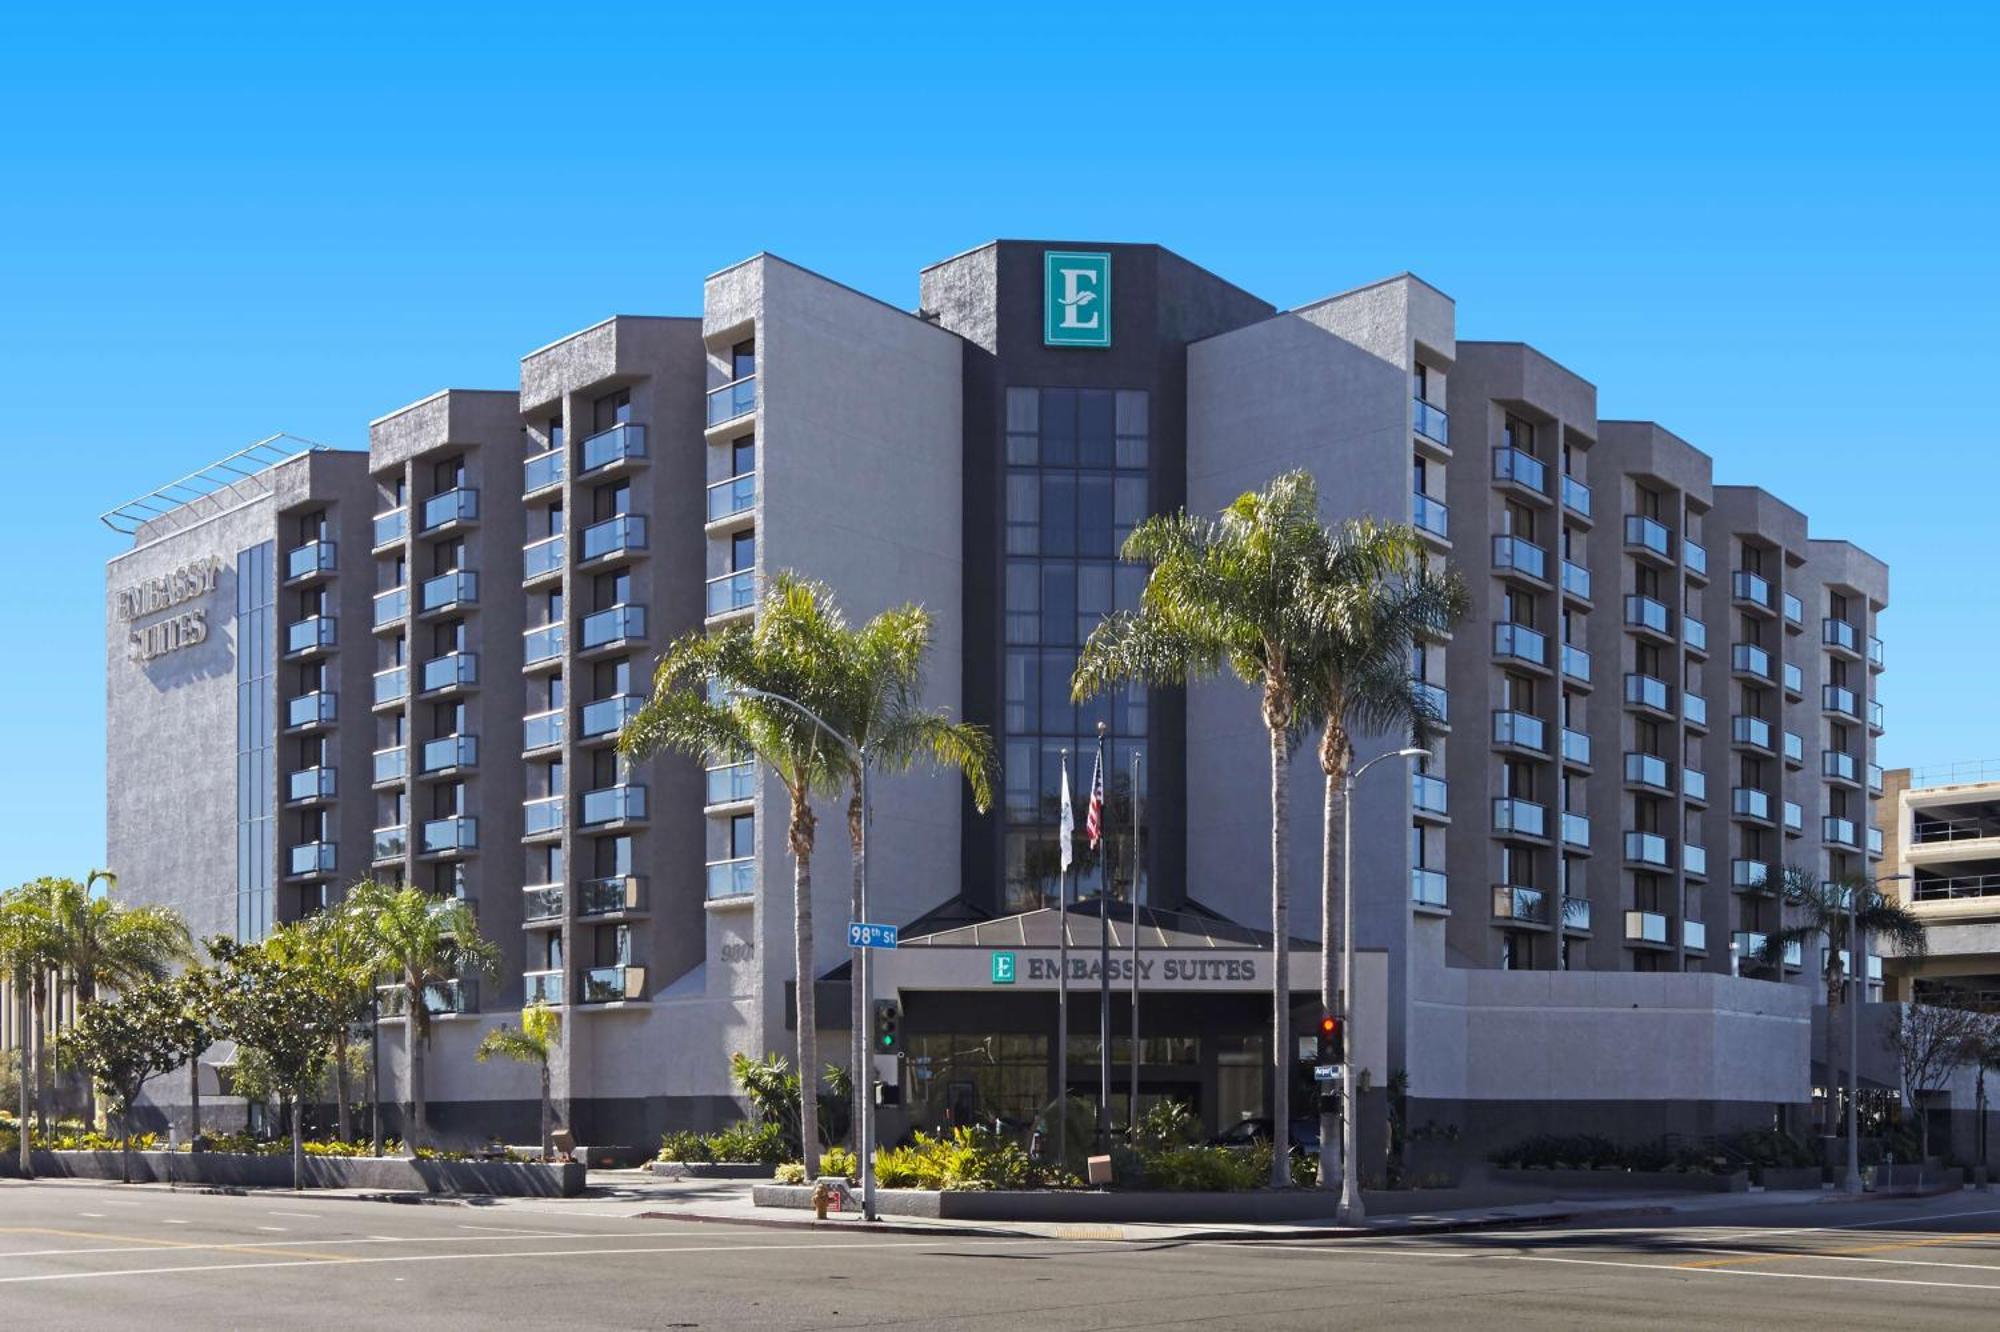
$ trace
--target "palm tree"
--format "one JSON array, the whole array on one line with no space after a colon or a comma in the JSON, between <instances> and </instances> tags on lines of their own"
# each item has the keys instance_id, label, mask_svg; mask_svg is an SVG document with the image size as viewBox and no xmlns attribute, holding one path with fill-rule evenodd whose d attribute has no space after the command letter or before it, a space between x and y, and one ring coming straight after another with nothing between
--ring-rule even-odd
<instances>
[{"instance_id":1,"label":"palm tree","mask_svg":"<svg viewBox=\"0 0 2000 1332\"><path fill-rule=\"evenodd\" d=\"M787 837L794 864L795 995L799 1069L818 1070L815 1022L811 864L816 828L812 796L837 796L848 784L849 763L839 746L812 718L768 696L791 700L824 718L838 713L853 694L849 629L828 588L785 571L773 576L760 600L753 625L735 624L713 634L694 632L671 643L657 667L652 696L620 733L619 750L639 760L668 749L700 759L709 756L754 756L785 786L790 803ZM801 1076L803 1161L819 1160L818 1075Z\"/></svg>"},{"instance_id":2,"label":"palm tree","mask_svg":"<svg viewBox=\"0 0 2000 1332\"><path fill-rule=\"evenodd\" d=\"M503 1025L486 1033L476 1051L476 1059L483 1063L495 1056L537 1066L540 1084L540 1137L542 1161L547 1162L553 1157L553 1125L550 1062L560 1037L561 1018L558 1011L540 1001L523 1009L519 1029Z\"/></svg>"},{"instance_id":3,"label":"palm tree","mask_svg":"<svg viewBox=\"0 0 2000 1332\"><path fill-rule=\"evenodd\" d=\"M962 771L971 787L975 806L982 814L991 808L994 759L991 737L983 727L952 720L947 713L922 707L922 668L931 643L932 616L924 607L908 604L881 612L851 635L848 658L852 676L846 701L829 720L862 751L875 771L907 772L919 762ZM852 753L848 757L848 828L852 853L851 920L863 920L862 888L866 862L862 765ZM857 975L850 978L850 1017L854 1066L850 1134L858 1133L863 1122L863 1099L871 1094L872 1077L867 1074L865 997Z\"/></svg>"},{"instance_id":4,"label":"palm tree","mask_svg":"<svg viewBox=\"0 0 2000 1332\"><path fill-rule=\"evenodd\" d=\"M1072 679L1072 696L1080 702L1128 680L1168 686L1216 676L1226 669L1260 692L1260 714L1268 735L1270 753L1273 1021L1271 1055L1274 1137L1272 1187L1291 1185L1289 1150L1291 1051L1287 957L1289 923L1287 766L1298 735L1300 697L1318 686L1303 670L1320 630L1313 592L1325 563L1326 536L1319 519L1316 486L1309 472L1293 471L1276 478L1265 491L1244 493L1214 520L1180 513L1150 517L1134 531L1121 554L1126 560L1152 566L1138 611L1114 613L1091 631Z\"/></svg>"},{"instance_id":5,"label":"palm tree","mask_svg":"<svg viewBox=\"0 0 2000 1332\"><path fill-rule=\"evenodd\" d=\"M1783 866L1776 882L1758 885L1763 895L1775 897L1796 923L1767 933L1760 955L1762 964L1780 969L1787 946L1805 947L1816 940L1825 940L1823 978L1826 1006L1825 1065L1830 1085L1825 1103L1826 1133L1835 1131L1836 1079L1832 1060L1833 1032L1845 989L1845 966L1842 955L1856 929L1863 941L1874 934L1890 938L1905 957L1920 957L1928 950L1924 922L1902 903L1883 894L1872 880L1857 876L1826 880L1806 867ZM1859 1052L1848 1050L1850 1064Z\"/></svg>"},{"instance_id":6,"label":"palm tree","mask_svg":"<svg viewBox=\"0 0 2000 1332\"><path fill-rule=\"evenodd\" d=\"M368 879L351 885L340 907L306 918L293 929L282 932L287 946L295 948L320 974L329 992L340 996L344 1020L336 1033L334 1065L337 1133L341 1141L351 1141L352 1111L349 1049L352 1029L368 1008L379 971L379 951L371 925L371 915L395 890Z\"/></svg>"},{"instance_id":7,"label":"palm tree","mask_svg":"<svg viewBox=\"0 0 2000 1332\"><path fill-rule=\"evenodd\" d=\"M410 1107L405 1130L405 1148L412 1156L427 1137L422 1055L430 1037L432 1015L428 1000L431 990L477 972L491 975L498 962L498 949L480 936L472 910L464 900L437 897L412 887L364 895L359 908L374 954L376 972L389 974L400 993L405 1019L405 1078Z\"/></svg>"},{"instance_id":8,"label":"palm tree","mask_svg":"<svg viewBox=\"0 0 2000 1332\"><path fill-rule=\"evenodd\" d=\"M1425 547L1414 527L1350 520L1329 534L1320 556L1312 594L1316 625L1308 655L1299 662L1301 716L1317 720L1321 729L1317 756L1324 779L1322 830L1321 971L1322 1004L1332 1013L1340 1003L1336 964L1344 869L1339 858L1349 814L1345 793L1354 758L1354 735L1404 732L1416 746L1427 746L1442 721L1426 689L1411 675L1410 654L1422 641L1443 639L1466 609L1466 592L1457 574L1431 572ZM1336 1187L1331 1165L1335 1117L1330 1109L1322 1113L1320 1187Z\"/></svg>"},{"instance_id":9,"label":"palm tree","mask_svg":"<svg viewBox=\"0 0 2000 1332\"><path fill-rule=\"evenodd\" d=\"M46 1010L47 981L57 964L46 894L40 887L47 881L37 880L0 894L0 963L6 967L14 991L20 1044L19 1089L19 1166L23 1178L32 1178L31 1149L33 1110L40 1104L42 1017Z\"/></svg>"}]
</instances>

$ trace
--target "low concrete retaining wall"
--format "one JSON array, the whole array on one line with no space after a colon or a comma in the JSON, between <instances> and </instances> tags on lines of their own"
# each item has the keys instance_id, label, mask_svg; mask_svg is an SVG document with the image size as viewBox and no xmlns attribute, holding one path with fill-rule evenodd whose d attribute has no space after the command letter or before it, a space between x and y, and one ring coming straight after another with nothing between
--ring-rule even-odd
<instances>
[{"instance_id":1,"label":"low concrete retaining wall","mask_svg":"<svg viewBox=\"0 0 2000 1332\"><path fill-rule=\"evenodd\" d=\"M1819 1166L1802 1167L1751 1167L1752 1179L1764 1189L1786 1191L1820 1189L1824 1182L1824 1172Z\"/></svg>"},{"instance_id":2,"label":"low concrete retaining wall","mask_svg":"<svg viewBox=\"0 0 2000 1332\"><path fill-rule=\"evenodd\" d=\"M413 1160L399 1157L307 1157L304 1161L304 1185L315 1188L378 1189L386 1191L499 1196L578 1196L585 1190L586 1167L576 1163ZM292 1183L291 1155L270 1156L228 1153L133 1152L131 1166L135 1182L169 1182L242 1188L289 1188ZM31 1160L36 1176L112 1180L123 1178L123 1157L118 1151L32 1151ZM0 1174L18 1177L17 1157L10 1152L0 1163Z\"/></svg>"},{"instance_id":3,"label":"low concrete retaining wall","mask_svg":"<svg viewBox=\"0 0 2000 1332\"><path fill-rule=\"evenodd\" d=\"M948 1191L905 1189L878 1189L877 1207L879 1214L941 1220L1100 1223L1147 1222L1293 1222L1332 1219L1337 1209L1337 1194L1313 1189L1232 1192ZM1443 1189L1363 1193L1369 1215L1405 1215L1492 1204L1495 1195L1490 1191ZM810 1208L811 1186L757 1184L751 1192L756 1206ZM850 1186L858 1208L859 1188Z\"/></svg>"},{"instance_id":4,"label":"low concrete retaining wall","mask_svg":"<svg viewBox=\"0 0 2000 1332\"><path fill-rule=\"evenodd\" d=\"M653 1161L648 1167L655 1175L670 1179L772 1180L776 1167L768 1165L739 1163Z\"/></svg>"},{"instance_id":5,"label":"low concrete retaining wall","mask_svg":"<svg viewBox=\"0 0 2000 1332\"><path fill-rule=\"evenodd\" d=\"M1747 1171L1720 1175L1677 1172L1652 1172L1613 1170L1577 1170L1501 1168L1490 1169L1489 1178L1495 1183L1517 1188L1560 1191L1601 1190L1638 1193L1681 1192L1742 1192L1748 1189L1749 1177Z\"/></svg>"}]
</instances>

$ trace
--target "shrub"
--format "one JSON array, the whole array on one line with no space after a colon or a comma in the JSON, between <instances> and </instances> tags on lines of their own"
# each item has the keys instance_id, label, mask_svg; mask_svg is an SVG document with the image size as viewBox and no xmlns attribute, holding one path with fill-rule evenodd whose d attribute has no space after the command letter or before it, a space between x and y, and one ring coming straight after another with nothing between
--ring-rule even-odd
<instances>
[{"instance_id":1,"label":"shrub","mask_svg":"<svg viewBox=\"0 0 2000 1332\"><path fill-rule=\"evenodd\" d=\"M876 1154L876 1177L878 1186L885 1188L909 1188L922 1187L922 1178L917 1151L914 1147L891 1147L879 1149Z\"/></svg>"},{"instance_id":2,"label":"shrub","mask_svg":"<svg viewBox=\"0 0 2000 1332\"><path fill-rule=\"evenodd\" d=\"M824 1175L835 1175L851 1180L857 1178L859 1170L859 1162L855 1153L848 1148L836 1146L828 1149L822 1154L819 1174Z\"/></svg>"},{"instance_id":3,"label":"shrub","mask_svg":"<svg viewBox=\"0 0 2000 1332\"><path fill-rule=\"evenodd\" d=\"M680 1130L663 1135L661 1148L657 1159L662 1161L685 1162L707 1162L713 1159L705 1136L692 1131Z\"/></svg>"},{"instance_id":4,"label":"shrub","mask_svg":"<svg viewBox=\"0 0 2000 1332\"><path fill-rule=\"evenodd\" d=\"M1220 1147L1189 1145L1144 1154L1144 1180L1149 1187L1165 1190L1213 1192L1245 1191L1259 1187L1268 1179L1268 1152L1263 1157L1264 1170L1261 1174L1251 1153Z\"/></svg>"},{"instance_id":5,"label":"shrub","mask_svg":"<svg viewBox=\"0 0 2000 1332\"><path fill-rule=\"evenodd\" d=\"M1135 1137L1134 1146L1143 1153L1154 1153L1192 1146L1200 1142L1202 1135L1202 1123L1185 1103L1169 1099L1157 1102L1142 1116Z\"/></svg>"},{"instance_id":6,"label":"shrub","mask_svg":"<svg viewBox=\"0 0 2000 1332\"><path fill-rule=\"evenodd\" d=\"M790 1185L802 1185L808 1181L804 1165L798 1162L787 1162L777 1166L773 1176L776 1183Z\"/></svg>"},{"instance_id":7,"label":"shrub","mask_svg":"<svg viewBox=\"0 0 2000 1332\"><path fill-rule=\"evenodd\" d=\"M710 1159L717 1162L776 1165L783 1160L785 1153L784 1135L781 1126L773 1123L759 1124L742 1121L707 1137L705 1143Z\"/></svg>"}]
</instances>

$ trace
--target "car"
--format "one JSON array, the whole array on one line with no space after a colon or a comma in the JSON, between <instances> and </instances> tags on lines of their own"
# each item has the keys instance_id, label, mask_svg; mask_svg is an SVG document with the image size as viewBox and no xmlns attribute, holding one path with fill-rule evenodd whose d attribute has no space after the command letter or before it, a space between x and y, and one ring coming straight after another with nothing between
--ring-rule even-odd
<instances>
[{"instance_id":1,"label":"car","mask_svg":"<svg viewBox=\"0 0 2000 1332\"><path fill-rule=\"evenodd\" d=\"M1269 1141L1273 1138L1271 1118L1265 1117L1249 1117L1231 1125L1210 1140L1213 1145L1243 1147L1259 1141ZM1318 1119L1294 1118L1290 1124L1290 1144L1293 1150L1316 1155L1321 1144Z\"/></svg>"}]
</instances>

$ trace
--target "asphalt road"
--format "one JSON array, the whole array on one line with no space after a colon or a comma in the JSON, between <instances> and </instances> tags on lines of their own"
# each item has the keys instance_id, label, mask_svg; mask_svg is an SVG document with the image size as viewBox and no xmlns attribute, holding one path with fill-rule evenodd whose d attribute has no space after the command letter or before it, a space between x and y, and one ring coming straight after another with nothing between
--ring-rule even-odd
<instances>
[{"instance_id":1,"label":"asphalt road","mask_svg":"<svg viewBox=\"0 0 2000 1332\"><path fill-rule=\"evenodd\" d=\"M996 1329L1206 1327L1692 1326L1970 1328L2000 1323L2000 1193L1758 1210L1754 1226L1738 1210L1597 1226L1358 1241L1129 1243L808 1231L631 1218L557 1202L478 1207L408 1205L277 1195L226 1196L71 1184L0 1183L0 1326L27 1328L188 1328L270 1326L580 1327L820 1328L883 1325Z\"/></svg>"}]
</instances>

